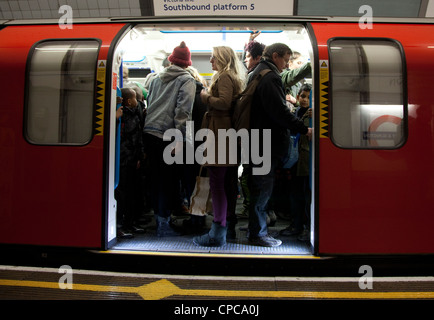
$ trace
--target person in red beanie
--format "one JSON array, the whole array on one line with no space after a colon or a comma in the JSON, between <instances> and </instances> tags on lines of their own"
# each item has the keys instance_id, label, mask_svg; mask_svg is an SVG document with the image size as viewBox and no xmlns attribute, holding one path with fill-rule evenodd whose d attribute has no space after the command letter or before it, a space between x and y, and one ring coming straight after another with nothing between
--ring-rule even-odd
<instances>
[{"instance_id":1,"label":"person in red beanie","mask_svg":"<svg viewBox=\"0 0 434 320\"><path fill-rule=\"evenodd\" d=\"M156 218L157 228L157 236L161 237L178 235L170 224L170 216L172 211L176 209L178 193L176 179L177 164L166 164L163 157L164 150L172 141L164 141L163 136L167 129L180 129L185 142L186 122L189 118L192 109L195 96L196 86L194 78L185 69L192 64L190 51L183 40L179 46L175 47L172 53L168 58L171 64L156 76L151 83L147 100L148 104L147 114L144 127L145 147L145 152L149 160L151 171L150 179L154 213ZM182 146L183 141L177 141L177 146ZM177 148L173 151L177 153Z\"/></svg>"},{"instance_id":2,"label":"person in red beanie","mask_svg":"<svg viewBox=\"0 0 434 320\"><path fill-rule=\"evenodd\" d=\"M189 50L184 41L182 41L180 45L180 46L174 48L173 52L172 53L168 58L169 61L173 64L179 66L183 68L187 68L187 67L192 65L191 58L191 54Z\"/></svg>"}]
</instances>

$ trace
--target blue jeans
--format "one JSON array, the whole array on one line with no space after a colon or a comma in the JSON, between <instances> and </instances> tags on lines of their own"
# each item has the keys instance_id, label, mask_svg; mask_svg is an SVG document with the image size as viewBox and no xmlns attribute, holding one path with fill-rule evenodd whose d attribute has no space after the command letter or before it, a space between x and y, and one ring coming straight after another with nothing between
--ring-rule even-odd
<instances>
[{"instance_id":1,"label":"blue jeans","mask_svg":"<svg viewBox=\"0 0 434 320\"><path fill-rule=\"evenodd\" d=\"M275 169L278 163L278 158L272 158L270 172L265 175L253 175L250 170L249 181L250 198L249 215L249 237L253 238L266 236L268 234L267 219L268 203L271 197L273 191L275 176Z\"/></svg>"}]
</instances>

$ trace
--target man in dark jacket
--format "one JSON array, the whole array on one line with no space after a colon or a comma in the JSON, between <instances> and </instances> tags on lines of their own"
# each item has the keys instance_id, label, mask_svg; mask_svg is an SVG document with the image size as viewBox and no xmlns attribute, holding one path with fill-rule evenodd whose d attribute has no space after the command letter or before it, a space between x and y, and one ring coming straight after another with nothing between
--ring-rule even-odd
<instances>
[{"instance_id":1,"label":"man in dark jacket","mask_svg":"<svg viewBox=\"0 0 434 320\"><path fill-rule=\"evenodd\" d=\"M287 45L280 43L275 43L265 48L263 58L256 68L249 76L249 81L257 74L266 69L273 71L266 74L257 87L253 99L251 109L251 130L259 130L261 138L259 140L259 153L265 157L269 157L270 171L266 174L255 174L254 164L252 164L253 170L249 180L249 187L251 194L251 201L249 215L249 241L254 244L270 247L278 246L283 242L268 235L267 220L267 204L273 191L274 179L274 170L280 160L287 150L289 145L288 129L296 133L306 134L310 139L312 135L312 129L307 127L291 113L290 109L286 105L284 90L280 74L287 66L292 53L291 49ZM271 150L270 154L263 154L264 145L262 135L271 133Z\"/></svg>"}]
</instances>

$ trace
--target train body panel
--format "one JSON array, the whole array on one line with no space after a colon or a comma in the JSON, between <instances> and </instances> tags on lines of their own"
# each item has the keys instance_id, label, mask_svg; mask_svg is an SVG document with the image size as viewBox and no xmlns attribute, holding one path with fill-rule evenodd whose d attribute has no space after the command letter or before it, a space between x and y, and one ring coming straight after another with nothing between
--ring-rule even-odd
<instances>
[{"instance_id":1,"label":"train body panel","mask_svg":"<svg viewBox=\"0 0 434 320\"><path fill-rule=\"evenodd\" d=\"M0 81L4 94L0 108L2 115L0 128L1 162L1 196L0 243L101 248L104 213L103 177L104 173L104 135L93 135L90 141L76 146L67 146L54 143L39 144L26 141L24 130L26 114L24 114L26 99L26 63L33 46L40 41L63 39L97 39L100 44L98 51L98 60L106 60L111 41L124 24L111 25L77 25L71 30L63 30L56 26L47 25L33 26L10 26L0 31L1 72ZM57 101L47 101L47 108L51 105L55 106Z\"/></svg>"},{"instance_id":2,"label":"train body panel","mask_svg":"<svg viewBox=\"0 0 434 320\"><path fill-rule=\"evenodd\" d=\"M434 204L431 200L434 190L434 174L432 165L434 133L433 103L430 96L434 78L434 40L429 37L434 28L433 24L377 23L371 29L363 28L357 23L343 23L316 21L308 23L283 21L282 30L293 24L298 34L305 32L310 44L309 52L312 65L313 100L315 137L312 142L312 251L319 255L350 254L434 254L434 239L430 232L434 222ZM117 68L121 52L114 50L125 23L75 24L72 30L61 30L58 25L25 25L7 26L0 30L0 84L5 94L0 105L0 243L97 248L106 249L116 226L112 185L114 150L114 103L117 77L122 77ZM90 140L71 145L35 142L28 127L29 93L32 81L27 78L37 44L57 39L95 40L98 44L94 83L95 95L93 130ZM131 33L130 40L148 33L149 49L155 46L155 30L167 28L166 43L177 36L174 30L218 30L226 22L230 31L239 29L240 23L229 21L199 23L193 18L186 23L142 21L143 33ZM245 25L277 29L275 20L271 26L253 19ZM203 52L196 52L198 61L209 59ZM106 67L99 75L97 62L104 62ZM342 52L353 53L354 59Z\"/></svg>"},{"instance_id":3,"label":"train body panel","mask_svg":"<svg viewBox=\"0 0 434 320\"><path fill-rule=\"evenodd\" d=\"M432 131L433 111L433 104L429 94L432 89L434 66L431 62L434 57L433 45L434 41L427 36L433 29L432 25L416 25L374 24L373 29L362 29L356 24L312 24L319 45L319 60L329 60L330 47L327 42L331 39L341 38L377 38L394 39L402 45L406 68L403 72L407 75L404 87L408 95L408 117L406 139L402 146L392 149L375 149L341 148L333 143L333 116L329 120L329 138L319 138L319 253L368 253L381 254L434 253L434 239L429 235L433 224L434 203L430 199L434 190L434 174L431 161L433 154L433 135ZM334 97L333 92L329 92L330 115L337 111L333 109Z\"/></svg>"}]
</instances>

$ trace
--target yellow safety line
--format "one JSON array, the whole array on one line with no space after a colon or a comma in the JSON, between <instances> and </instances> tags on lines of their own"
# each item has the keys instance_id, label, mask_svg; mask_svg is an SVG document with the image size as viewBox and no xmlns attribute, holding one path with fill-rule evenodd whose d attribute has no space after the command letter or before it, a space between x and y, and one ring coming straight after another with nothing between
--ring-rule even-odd
<instances>
[{"instance_id":1,"label":"yellow safety line","mask_svg":"<svg viewBox=\"0 0 434 320\"><path fill-rule=\"evenodd\" d=\"M73 284L72 289L86 291L107 292L130 293L139 294L144 300L157 300L176 295L182 296L201 297L218 297L257 298L295 298L338 299L434 299L434 292L375 292L369 291L349 292L311 291L258 291L252 290L248 291L244 290L211 290L181 289L168 280L163 279L138 287L113 286L82 284ZM60 289L58 283L54 282L29 281L19 280L6 280L0 279L0 285L5 286L12 286L31 287L55 289Z\"/></svg>"}]
</instances>

